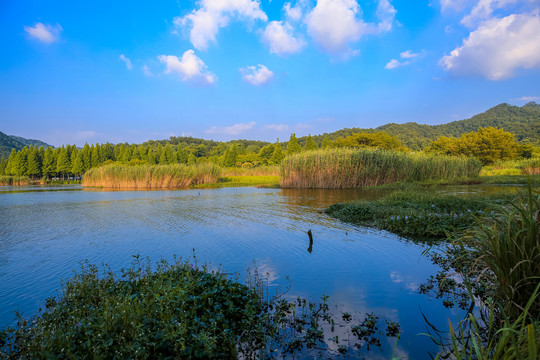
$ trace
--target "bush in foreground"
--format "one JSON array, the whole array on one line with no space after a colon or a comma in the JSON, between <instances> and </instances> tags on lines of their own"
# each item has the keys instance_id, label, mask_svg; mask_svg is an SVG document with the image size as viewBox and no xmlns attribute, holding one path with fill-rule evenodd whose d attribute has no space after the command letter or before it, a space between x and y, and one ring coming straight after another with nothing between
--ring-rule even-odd
<instances>
[{"instance_id":1,"label":"bush in foreground","mask_svg":"<svg viewBox=\"0 0 540 360\"><path fill-rule=\"evenodd\" d=\"M278 296L270 297L261 278L256 272L248 278L247 286L232 280L223 273L197 267L190 262L178 260L174 265L161 261L154 271L137 256L133 266L117 275L107 269L101 275L96 266L86 264L80 273L63 284L61 297L48 299L45 311L38 316L28 319L20 317L17 328L0 332L0 357L12 359L62 358L151 359L228 359L283 358L301 352L307 356L318 356L322 353L331 354L357 353L362 350L381 347L380 336L395 337L399 335L399 325L370 313L358 323L352 315L345 313L338 318L332 316L324 296L321 303L312 303L300 298L290 301ZM348 336L341 340L337 335L328 340L335 327L348 330Z\"/></svg>"}]
</instances>

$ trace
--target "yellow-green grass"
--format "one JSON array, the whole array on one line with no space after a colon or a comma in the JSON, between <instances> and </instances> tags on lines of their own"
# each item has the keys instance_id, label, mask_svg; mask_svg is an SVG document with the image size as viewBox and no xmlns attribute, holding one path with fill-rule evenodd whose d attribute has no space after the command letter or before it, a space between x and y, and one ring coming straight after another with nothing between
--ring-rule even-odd
<instances>
[{"instance_id":1,"label":"yellow-green grass","mask_svg":"<svg viewBox=\"0 0 540 360\"><path fill-rule=\"evenodd\" d=\"M227 187L246 187L250 186L267 187L279 187L279 183L280 177L276 175L268 175L264 176L227 176L221 177L217 183L210 183L198 185L195 187L200 188Z\"/></svg>"},{"instance_id":2,"label":"yellow-green grass","mask_svg":"<svg viewBox=\"0 0 540 360\"><path fill-rule=\"evenodd\" d=\"M262 166L250 168L242 168L236 167L224 168L222 174L223 177L245 176L257 177L264 176L280 176L280 167L277 165L274 166Z\"/></svg>"},{"instance_id":3,"label":"yellow-green grass","mask_svg":"<svg viewBox=\"0 0 540 360\"><path fill-rule=\"evenodd\" d=\"M0 186L4 186L9 185L13 186L13 185L17 186L22 185L27 185L31 182L28 176L15 176L3 175L1 176L0 177Z\"/></svg>"},{"instance_id":4,"label":"yellow-green grass","mask_svg":"<svg viewBox=\"0 0 540 360\"><path fill-rule=\"evenodd\" d=\"M540 158L533 158L529 159L501 161L500 161L488 166L484 166L480 174L482 176L493 176L516 175L540 175Z\"/></svg>"},{"instance_id":5,"label":"yellow-green grass","mask_svg":"<svg viewBox=\"0 0 540 360\"><path fill-rule=\"evenodd\" d=\"M355 188L385 184L400 181L422 181L441 180L452 181L477 177L481 169L481 162L474 158L453 157L437 155L401 153L377 149L356 149L338 148L305 152L287 157L281 163L281 187L288 188Z\"/></svg>"},{"instance_id":6,"label":"yellow-green grass","mask_svg":"<svg viewBox=\"0 0 540 360\"><path fill-rule=\"evenodd\" d=\"M221 168L211 163L201 163L203 164L191 165L176 164L166 165L139 165L133 166L117 164L112 164L91 169L84 174L82 181L82 186L114 188L117 189L147 189L170 188L185 188L207 183L213 183L217 182L221 174Z\"/></svg>"}]
</instances>

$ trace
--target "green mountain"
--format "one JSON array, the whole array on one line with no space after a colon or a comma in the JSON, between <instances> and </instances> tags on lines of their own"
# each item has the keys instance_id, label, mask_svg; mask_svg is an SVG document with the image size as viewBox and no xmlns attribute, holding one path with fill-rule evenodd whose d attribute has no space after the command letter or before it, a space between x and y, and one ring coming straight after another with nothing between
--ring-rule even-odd
<instances>
[{"instance_id":1,"label":"green mountain","mask_svg":"<svg viewBox=\"0 0 540 360\"><path fill-rule=\"evenodd\" d=\"M469 119L461 120L439 125L425 125L412 122L401 124L392 123L380 126L375 129L363 129L359 128L343 129L332 133L314 136L315 141L320 144L324 135L332 140L359 132L367 132L384 131L399 138L405 146L415 150L421 149L440 136L447 136L458 137L465 133L478 130L478 128L491 126L503 129L516 135L516 140L522 143L531 143L540 146L540 105L532 101L521 107L511 105L504 103L491 108L483 113L474 116ZM298 141L304 143L305 137Z\"/></svg>"},{"instance_id":2,"label":"green mountain","mask_svg":"<svg viewBox=\"0 0 540 360\"><path fill-rule=\"evenodd\" d=\"M26 146L34 145L39 147L42 146L45 148L51 146L39 140L30 139L26 139L21 137L7 135L0 131L0 158L4 157L8 158L13 148L15 148L17 151L22 149Z\"/></svg>"}]
</instances>

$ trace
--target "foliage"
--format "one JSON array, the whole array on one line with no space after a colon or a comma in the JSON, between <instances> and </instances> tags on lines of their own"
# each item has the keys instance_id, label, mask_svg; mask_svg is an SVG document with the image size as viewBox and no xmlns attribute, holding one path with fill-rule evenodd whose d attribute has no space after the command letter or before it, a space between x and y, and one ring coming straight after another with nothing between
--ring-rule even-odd
<instances>
[{"instance_id":1,"label":"foliage","mask_svg":"<svg viewBox=\"0 0 540 360\"><path fill-rule=\"evenodd\" d=\"M374 149L357 149L339 148L333 149L305 152L285 158L281 165L281 186L297 188L353 188L377 185L399 181L420 181L440 179L450 180L461 179L477 176L481 168L480 162L475 159L419 154L411 154Z\"/></svg>"},{"instance_id":2,"label":"foliage","mask_svg":"<svg viewBox=\"0 0 540 360\"><path fill-rule=\"evenodd\" d=\"M290 136L290 138L287 144L287 149L286 153L288 156L297 153L301 152L302 149L298 142L298 141L295 134L293 132Z\"/></svg>"},{"instance_id":3,"label":"foliage","mask_svg":"<svg viewBox=\"0 0 540 360\"><path fill-rule=\"evenodd\" d=\"M407 149L401 145L400 140L396 137L382 131L370 133L362 132L353 134L344 138L339 138L331 143L331 147L349 147L353 148L360 147L368 147L399 151L406 151Z\"/></svg>"},{"instance_id":4,"label":"foliage","mask_svg":"<svg viewBox=\"0 0 540 360\"><path fill-rule=\"evenodd\" d=\"M195 165L174 164L170 165L135 165L131 166L127 165L112 164L90 169L86 173L83 178L82 184L86 186L95 186L115 188L136 188L140 189L151 188L182 188L207 183L214 183L218 181L222 169L211 163L204 163Z\"/></svg>"},{"instance_id":5,"label":"foliage","mask_svg":"<svg viewBox=\"0 0 540 360\"><path fill-rule=\"evenodd\" d=\"M451 138L443 136L432 142L425 150L426 152L440 154L458 156L472 156L481 160L484 165L493 163L496 161L513 159L518 157L520 150L520 145L514 140L514 135L501 129L497 129L493 127L481 128L477 131L464 134L459 138Z\"/></svg>"},{"instance_id":6,"label":"foliage","mask_svg":"<svg viewBox=\"0 0 540 360\"><path fill-rule=\"evenodd\" d=\"M521 107L515 106L504 103L489 109L483 113L474 116L469 119L461 120L439 125L425 125L412 122L401 124L391 123L372 129L363 129L359 128L343 129L330 133L314 136L315 143L321 144L324 138L335 140L340 137L345 137L360 132L368 132L383 131L398 138L403 145L413 150L420 150L427 146L434 140L442 136L458 137L465 133L475 131L482 127L487 127L491 126L514 133L518 142L540 145L540 105L531 102ZM299 138L299 143L303 144L306 138Z\"/></svg>"},{"instance_id":7,"label":"foliage","mask_svg":"<svg viewBox=\"0 0 540 360\"><path fill-rule=\"evenodd\" d=\"M349 313L345 313L338 317L331 315L325 295L320 303L309 302L301 298L288 301L280 295L270 296L263 280L256 271L249 275L246 286L230 279L221 271L211 271L205 266L200 267L187 261L177 260L173 265L162 260L153 271L150 262L144 263L137 254L132 266L117 275L105 266L102 275L95 265L83 264L82 271L63 284L61 297L47 299L45 311L28 320L19 315L18 327L0 332L0 355L9 359L42 358L93 358L168 359L172 358L201 359L263 358L267 359L293 357L300 352L305 355L336 354L326 343L327 336L337 327L349 329L347 340L332 338L340 354L350 353L360 355L360 350L381 347L380 337L398 337L400 330L399 325L391 321L382 321L378 315L369 314L357 324Z\"/></svg>"},{"instance_id":8,"label":"foliage","mask_svg":"<svg viewBox=\"0 0 540 360\"><path fill-rule=\"evenodd\" d=\"M29 147L31 146L38 147L42 147L46 148L51 146L39 140L30 139L26 139L21 137L7 135L0 131L0 158L4 157L8 158L12 149L15 149L16 151L21 150L25 147Z\"/></svg>"},{"instance_id":9,"label":"foliage","mask_svg":"<svg viewBox=\"0 0 540 360\"><path fill-rule=\"evenodd\" d=\"M495 161L492 165L484 166L480 174L482 176L516 175L540 175L540 157L533 157L535 158L513 160L501 161Z\"/></svg>"}]
</instances>

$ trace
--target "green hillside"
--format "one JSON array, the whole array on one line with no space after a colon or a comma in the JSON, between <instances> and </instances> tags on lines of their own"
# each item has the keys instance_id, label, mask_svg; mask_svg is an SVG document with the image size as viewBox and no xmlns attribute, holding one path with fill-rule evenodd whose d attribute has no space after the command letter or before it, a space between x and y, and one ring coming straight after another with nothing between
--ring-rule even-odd
<instances>
[{"instance_id":1,"label":"green hillside","mask_svg":"<svg viewBox=\"0 0 540 360\"><path fill-rule=\"evenodd\" d=\"M446 124L436 125L424 125L413 122L402 124L391 123L379 127L375 129L363 129L359 128L343 129L332 133L314 136L315 141L320 144L325 135L332 140L359 132L371 132L383 130L392 135L396 136L408 147L417 150L421 149L440 136L449 136L458 137L465 133L478 130L478 128L492 126L497 128L501 128L516 135L516 140L523 143L531 143L536 145L540 145L540 105L534 102L530 102L521 107L511 105L504 103L491 108L485 112L474 116L469 119L451 122ZM298 141L302 143L306 140L303 138Z\"/></svg>"},{"instance_id":2,"label":"green hillside","mask_svg":"<svg viewBox=\"0 0 540 360\"><path fill-rule=\"evenodd\" d=\"M42 146L45 148L51 146L39 140L30 139L26 139L21 137L7 135L0 131L0 158L4 157L8 158L10 154L12 149L20 150L27 146L33 145L38 147Z\"/></svg>"}]
</instances>

